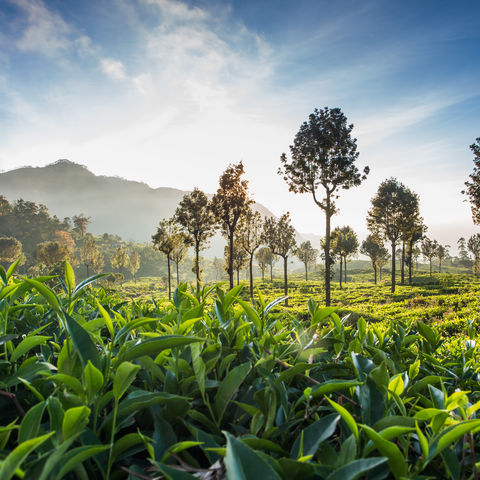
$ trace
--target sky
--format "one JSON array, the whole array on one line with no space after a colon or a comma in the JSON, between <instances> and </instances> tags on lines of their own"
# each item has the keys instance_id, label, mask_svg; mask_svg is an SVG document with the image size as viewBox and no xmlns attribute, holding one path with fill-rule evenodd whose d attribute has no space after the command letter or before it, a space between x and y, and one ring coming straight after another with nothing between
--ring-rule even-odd
<instances>
[{"instance_id":1,"label":"sky","mask_svg":"<svg viewBox=\"0 0 480 480\"><path fill-rule=\"evenodd\" d=\"M6 171L27 165L42 166L64 158L87 166L94 174L115 175L151 185L190 190L197 187L208 193L216 192L219 177L228 165L243 160L253 197L277 215L289 211L297 231L324 235L325 217L308 194L298 195L288 192L288 187L278 172L282 151L287 153L297 131L315 108L340 107L354 127L352 133L357 139L359 169L370 166L369 177L361 186L342 192L332 226L351 225L362 240L367 234L365 218L379 183L393 176L420 195L420 208L430 237L454 246L458 238L476 233L466 197L460 193L473 168L473 155L469 147L480 134L480 1L444 0L335 0L234 0L230 1L196 0L0 0L0 170Z\"/></svg>"}]
</instances>

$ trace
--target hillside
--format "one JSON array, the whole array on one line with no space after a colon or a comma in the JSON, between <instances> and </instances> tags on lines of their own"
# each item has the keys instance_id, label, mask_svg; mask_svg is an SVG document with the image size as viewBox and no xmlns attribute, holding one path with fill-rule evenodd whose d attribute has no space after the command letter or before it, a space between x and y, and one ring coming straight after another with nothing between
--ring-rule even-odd
<instances>
[{"instance_id":1,"label":"hillside","mask_svg":"<svg viewBox=\"0 0 480 480\"><path fill-rule=\"evenodd\" d=\"M149 242L159 221L172 215L183 196L188 192L168 187L152 188L146 184L117 177L97 176L83 166L67 160L60 160L44 167L25 167L0 173L0 191L11 202L21 198L46 205L51 213L63 218L82 213L91 218L89 229L92 233L99 234L106 232L119 235L126 240L138 242ZM209 256L222 256L224 241L218 236L212 240L212 247L208 252ZM255 204L255 209L267 216L274 216L267 208L260 204ZM299 241L304 238L299 234Z\"/></svg>"}]
</instances>

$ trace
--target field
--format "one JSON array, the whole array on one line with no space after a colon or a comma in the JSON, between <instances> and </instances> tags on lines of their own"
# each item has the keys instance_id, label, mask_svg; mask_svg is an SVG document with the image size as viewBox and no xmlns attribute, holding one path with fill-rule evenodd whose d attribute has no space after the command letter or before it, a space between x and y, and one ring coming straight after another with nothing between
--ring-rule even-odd
<instances>
[{"instance_id":1,"label":"field","mask_svg":"<svg viewBox=\"0 0 480 480\"><path fill-rule=\"evenodd\" d=\"M77 283L68 263L62 277L16 278L14 266L0 274L0 478L79 479L253 479L368 479L478 478L480 409L478 327L480 283L470 275L416 275L413 286L399 286L393 295L388 286L356 281L332 290L333 307L321 307L322 283L316 278L308 282L292 276L290 308L282 306L282 283L259 283L254 304L248 297L248 289L240 285L227 293L224 285L211 285L198 292L181 283L170 303L151 279L125 284L116 291L98 286L100 275Z\"/></svg>"}]
</instances>

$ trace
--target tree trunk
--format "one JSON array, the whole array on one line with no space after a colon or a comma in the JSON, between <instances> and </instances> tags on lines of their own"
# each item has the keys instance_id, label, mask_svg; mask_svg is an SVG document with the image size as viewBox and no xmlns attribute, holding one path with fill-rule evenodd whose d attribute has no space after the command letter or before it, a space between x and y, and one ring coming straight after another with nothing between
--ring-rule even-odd
<instances>
[{"instance_id":1,"label":"tree trunk","mask_svg":"<svg viewBox=\"0 0 480 480\"><path fill-rule=\"evenodd\" d=\"M413 284L412 283L412 279L413 263L413 245L411 241L409 241L409 245L407 254L408 260L408 267L409 285Z\"/></svg>"},{"instance_id":2,"label":"tree trunk","mask_svg":"<svg viewBox=\"0 0 480 480\"><path fill-rule=\"evenodd\" d=\"M305 262L305 280L308 281L308 269L307 262Z\"/></svg>"},{"instance_id":3,"label":"tree trunk","mask_svg":"<svg viewBox=\"0 0 480 480\"><path fill-rule=\"evenodd\" d=\"M233 241L234 243L233 231L229 233L228 241L229 239L229 259L228 270L230 289L232 289L234 285L233 274L233 254L234 246ZM238 281L238 274L237 276L237 283Z\"/></svg>"},{"instance_id":4,"label":"tree trunk","mask_svg":"<svg viewBox=\"0 0 480 480\"><path fill-rule=\"evenodd\" d=\"M391 292L394 293L395 291L395 284L396 280L395 275L396 274L395 267L396 260L395 256L396 252L396 246L395 242L392 242L391 246L392 256L392 263L391 282Z\"/></svg>"},{"instance_id":5,"label":"tree trunk","mask_svg":"<svg viewBox=\"0 0 480 480\"><path fill-rule=\"evenodd\" d=\"M343 270L342 265L343 259L341 255L340 257L339 280L339 286L341 290L342 288L342 276Z\"/></svg>"},{"instance_id":6,"label":"tree trunk","mask_svg":"<svg viewBox=\"0 0 480 480\"><path fill-rule=\"evenodd\" d=\"M288 256L285 256L284 259L284 294L286 298L285 299L285 306L288 307L288 291L287 266Z\"/></svg>"},{"instance_id":7,"label":"tree trunk","mask_svg":"<svg viewBox=\"0 0 480 480\"><path fill-rule=\"evenodd\" d=\"M440 258L439 259L439 273L441 273L441 266L442 262Z\"/></svg>"},{"instance_id":8,"label":"tree trunk","mask_svg":"<svg viewBox=\"0 0 480 480\"><path fill-rule=\"evenodd\" d=\"M264 283L265 279L264 280L265 267L264 265L262 269L261 267L262 277L262 283Z\"/></svg>"},{"instance_id":9,"label":"tree trunk","mask_svg":"<svg viewBox=\"0 0 480 480\"><path fill-rule=\"evenodd\" d=\"M198 293L200 289L200 280L199 261L199 243L197 240L195 247L195 257L196 283L196 287Z\"/></svg>"},{"instance_id":10,"label":"tree trunk","mask_svg":"<svg viewBox=\"0 0 480 480\"><path fill-rule=\"evenodd\" d=\"M348 258L344 257L344 283L347 283L347 259Z\"/></svg>"},{"instance_id":11,"label":"tree trunk","mask_svg":"<svg viewBox=\"0 0 480 480\"><path fill-rule=\"evenodd\" d=\"M404 269L405 261L405 243L406 242L402 241L402 246L401 265L401 285L404 285L405 281L405 273Z\"/></svg>"},{"instance_id":12,"label":"tree trunk","mask_svg":"<svg viewBox=\"0 0 480 480\"><path fill-rule=\"evenodd\" d=\"M429 259L430 267L430 276L432 276L432 258Z\"/></svg>"},{"instance_id":13,"label":"tree trunk","mask_svg":"<svg viewBox=\"0 0 480 480\"><path fill-rule=\"evenodd\" d=\"M250 255L249 270L250 288L250 296L253 303L253 251Z\"/></svg>"},{"instance_id":14,"label":"tree trunk","mask_svg":"<svg viewBox=\"0 0 480 480\"><path fill-rule=\"evenodd\" d=\"M330 208L331 210L330 201L330 195L327 191L326 202L326 224L325 247L325 302L326 306L330 306L331 302L331 295L330 288L331 290L330 279L330 245L331 215Z\"/></svg>"},{"instance_id":15,"label":"tree trunk","mask_svg":"<svg viewBox=\"0 0 480 480\"><path fill-rule=\"evenodd\" d=\"M167 261L168 279L168 290L169 300L171 300L171 273L170 258L170 254L167 254Z\"/></svg>"},{"instance_id":16,"label":"tree trunk","mask_svg":"<svg viewBox=\"0 0 480 480\"><path fill-rule=\"evenodd\" d=\"M376 286L377 283L377 267L375 263L373 263L374 275L374 282Z\"/></svg>"},{"instance_id":17,"label":"tree trunk","mask_svg":"<svg viewBox=\"0 0 480 480\"><path fill-rule=\"evenodd\" d=\"M270 265L270 269L271 283L273 283L273 261Z\"/></svg>"}]
</instances>

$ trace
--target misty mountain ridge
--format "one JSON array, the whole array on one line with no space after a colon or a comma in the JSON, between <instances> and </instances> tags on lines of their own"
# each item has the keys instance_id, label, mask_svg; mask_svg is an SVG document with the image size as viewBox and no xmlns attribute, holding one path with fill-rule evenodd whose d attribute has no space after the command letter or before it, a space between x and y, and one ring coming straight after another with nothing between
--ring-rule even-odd
<instances>
[{"instance_id":1,"label":"misty mountain ridge","mask_svg":"<svg viewBox=\"0 0 480 480\"><path fill-rule=\"evenodd\" d=\"M120 235L124 240L143 243L150 242L160 220L171 217L184 195L191 192L168 187L153 188L145 183L125 179L120 177L95 175L87 167L64 159L62 159L43 167L23 167L0 174L0 191L11 202L21 198L46 205L50 213L62 219L83 213L90 218L89 231L95 234L107 233ZM204 252L206 257L223 256L224 240L219 234L212 239L210 248ZM305 241L305 237L312 241L314 248L319 247L319 237L308 234L298 234L297 242ZM275 217L273 213L261 204L255 203L254 208L264 216ZM214 194L206 194L211 198Z\"/></svg>"}]
</instances>

